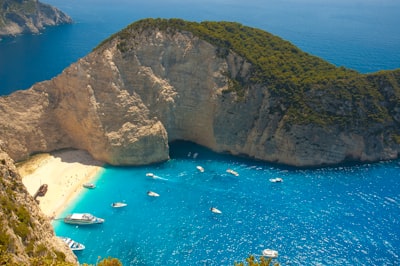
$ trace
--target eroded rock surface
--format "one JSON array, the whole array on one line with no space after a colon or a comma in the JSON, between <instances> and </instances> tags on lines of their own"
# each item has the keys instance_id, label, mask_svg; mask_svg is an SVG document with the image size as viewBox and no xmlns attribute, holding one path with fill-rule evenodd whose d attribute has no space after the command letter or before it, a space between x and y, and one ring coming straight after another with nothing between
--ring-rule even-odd
<instances>
[{"instance_id":1,"label":"eroded rock surface","mask_svg":"<svg viewBox=\"0 0 400 266\"><path fill-rule=\"evenodd\" d=\"M178 30L168 31L155 28L133 31L127 36L114 36L88 55L73 64L52 80L39 83L26 91L19 91L0 99L1 146L16 160L21 160L33 153L51 151L64 148L86 149L94 158L115 165L140 165L168 160L168 143L175 140L188 140L207 147L215 151L247 156L262 160L297 166L314 166L339 163L346 160L369 161L397 158L400 147L393 136L399 133L398 121L392 120L380 123L360 124L355 123L350 127L344 128L339 125L322 125L314 123L296 123L288 120L287 106L269 91L268 84L251 83L252 64L231 50L221 57L219 48L195 36L190 32ZM244 97L231 90L232 78L241 79L245 88ZM398 89L398 83L382 83L382 88L395 94ZM367 114L368 110L355 110L351 104L348 111L337 106L338 111L343 112ZM390 107L388 101L388 109L394 118L399 116L399 108ZM329 109L334 100L326 96L324 106Z\"/></svg>"}]
</instances>

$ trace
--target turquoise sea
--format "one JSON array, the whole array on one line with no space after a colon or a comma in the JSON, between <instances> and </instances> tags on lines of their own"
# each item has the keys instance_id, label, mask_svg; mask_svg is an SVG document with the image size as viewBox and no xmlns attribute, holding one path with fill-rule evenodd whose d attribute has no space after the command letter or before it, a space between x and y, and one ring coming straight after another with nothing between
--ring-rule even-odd
<instances>
[{"instance_id":1,"label":"turquoise sea","mask_svg":"<svg viewBox=\"0 0 400 266\"><path fill-rule=\"evenodd\" d=\"M277 250L280 255L276 260L283 265L400 265L400 219L400 165L398 161L359 165L348 165L319 169L296 169L216 154L190 143L177 143L172 145L171 160L162 164L140 167L107 167L104 173L95 180L96 189L84 191L76 201L60 217L72 212L90 212L99 217L105 218L104 224L91 226L73 226L65 224L60 219L53 222L57 235L70 237L86 245L86 250L76 253L80 261L94 263L101 257L111 256L120 258L124 265L231 265L246 258L249 254L260 255L263 249L270 248ZM117 201L127 202L128 206L120 209L111 208L111 203ZM283 183L272 183L268 179L282 177ZM160 197L148 197L147 190L157 192ZM209 207L217 207L223 214L213 214ZM240 176L228 174L227 169L234 169ZM197 171L198 164L204 168L204 172ZM146 173L153 173L157 178L148 177Z\"/></svg>"},{"instance_id":2,"label":"turquoise sea","mask_svg":"<svg viewBox=\"0 0 400 266\"><path fill-rule=\"evenodd\" d=\"M100 259L109 256L120 258L124 265L233 265L233 261L241 261L250 254L260 254L263 249L270 248L280 251L277 260L282 265L400 265L400 161L383 162L371 164L345 165L315 169L297 169L217 154L193 144L180 142L171 145L171 160L161 164L139 167L108 167L94 181L98 187L93 190L84 190L61 216L71 212L89 212L106 219L105 224L87 227L66 225L60 220L53 221L56 234L70 237L86 245L86 250L76 253L81 263L96 263ZM259 27L290 41L309 53L322 57L334 64L354 69L363 73L400 67L400 15L400 3L396 0L326 0L221 0L209 1L187 0L143 1L121 0L47 0L74 18L75 24L49 28L40 35L26 35L0 40L0 95L6 95L18 89L25 89L36 82L48 79L60 73L64 68L89 52L104 39L136 20L147 17L177 17L194 21L211 20L236 21L249 26ZM115 210L109 205L115 201L125 201L129 206ZM154 198L146 196L148 190L156 191L161 197ZM219 216L209 211L211 205L223 211ZM270 183L269 178L283 177L283 183ZM233 176L225 171L229 168L238 172L240 176ZM206 170L202 173L195 169L199 164ZM150 172L160 177L156 179L146 176Z\"/></svg>"}]
</instances>

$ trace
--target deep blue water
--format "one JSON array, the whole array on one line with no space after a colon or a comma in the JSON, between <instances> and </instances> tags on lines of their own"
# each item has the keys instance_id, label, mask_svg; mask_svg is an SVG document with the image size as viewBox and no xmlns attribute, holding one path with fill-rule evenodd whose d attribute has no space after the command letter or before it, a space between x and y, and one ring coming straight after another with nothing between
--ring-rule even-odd
<instances>
[{"instance_id":1,"label":"deep blue water","mask_svg":"<svg viewBox=\"0 0 400 266\"><path fill-rule=\"evenodd\" d=\"M185 144L174 147L170 162L144 167L107 167L103 174L96 179L97 189L84 191L64 212L91 212L107 220L104 224L92 227L77 227L65 225L60 221L54 221L56 234L69 236L85 244L87 248L77 256L81 262L95 263L99 257L111 256L120 258L127 265L230 265L252 254L259 254L263 248L272 248L281 252L278 261L283 265L400 265L400 166L398 161L317 169L293 169L211 153L201 147ZM40 35L26 35L0 40L0 95L6 95L18 89L26 89L36 82L52 78L69 65L87 54L104 39L138 19L149 17L177 17L194 21L211 20L237 21L246 25L261 28L290 41L309 53L319 56L334 64L354 69L364 73L400 67L400 15L400 2L396 0L331 0L327 1L313 0L187 0L143 1L121 0L47 0L66 12L75 20L75 24L49 28ZM125 201L129 204L125 209L111 209L110 203L118 200ZM159 199L146 196L146 190L154 190L160 194ZM216 216L208 210L213 205L224 213ZM146 176L149 171L168 180L152 179ZM284 183L270 183L269 178L283 177ZM239 171L238 177L226 173L227 167ZM187 157L188 152L199 152L197 159ZM203 166L206 172L200 173L196 168L197 164Z\"/></svg>"},{"instance_id":2,"label":"deep blue water","mask_svg":"<svg viewBox=\"0 0 400 266\"><path fill-rule=\"evenodd\" d=\"M134 0L47 0L46 2L58 7L74 19L75 24L52 28L39 35L26 35L13 38L7 38L0 41L0 95L6 95L18 89L26 89L36 82L49 79L60 73L63 69L87 54L103 40L136 20L148 17L160 17L167 18L176 17L195 21L212 20L236 21L246 25L261 28L290 41L309 53L319 56L338 66L344 66L366 73L386 69L400 68L400 32L397 27L400 23L400 2L396 0L328 0L324 1L316 0L194 0Z\"/></svg>"},{"instance_id":3,"label":"deep blue water","mask_svg":"<svg viewBox=\"0 0 400 266\"><path fill-rule=\"evenodd\" d=\"M85 244L87 249L77 253L80 262L95 263L99 255L103 258L107 256L117 257L126 265L230 265L245 258L250 254L261 254L262 249L269 248L278 250L280 254L277 260L282 265L399 265L400 261L400 193L400 166L398 161L363 165L344 166L319 169L295 169L216 154L194 144L180 143L172 147L171 160L161 164L143 167L107 167L105 171L95 182L97 189L84 191L78 200L67 209L61 217L71 212L90 212L106 220L104 224L92 226L71 226L59 221L54 222L57 234L69 236ZM123 200L129 205L122 209L112 209L110 203ZM269 178L282 177L283 183L270 183ZM149 189L161 195L157 198L146 196ZM220 215L210 212L212 205L223 211ZM225 171L229 168L238 172L240 176L233 176ZM145 175L150 172L161 178L156 180ZM196 168L198 164L206 170L200 173ZM196 159L187 155L199 153Z\"/></svg>"}]
</instances>

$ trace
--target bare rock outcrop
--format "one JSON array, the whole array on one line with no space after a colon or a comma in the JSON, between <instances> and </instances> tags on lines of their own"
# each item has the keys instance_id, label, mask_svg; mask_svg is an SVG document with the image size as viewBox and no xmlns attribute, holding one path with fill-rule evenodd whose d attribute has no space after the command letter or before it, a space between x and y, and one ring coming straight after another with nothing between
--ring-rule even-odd
<instances>
[{"instance_id":1,"label":"bare rock outcrop","mask_svg":"<svg viewBox=\"0 0 400 266\"><path fill-rule=\"evenodd\" d=\"M69 248L59 239L54 234L53 228L48 218L43 215L37 203L29 193L24 186L12 159L6 153L0 149L0 197L1 201L0 208L0 233L1 237L0 242L0 261L6 265L57 265L57 262L65 264L62 265L78 265L77 258Z\"/></svg>"},{"instance_id":2,"label":"bare rock outcrop","mask_svg":"<svg viewBox=\"0 0 400 266\"><path fill-rule=\"evenodd\" d=\"M399 72L388 73L390 80L385 76L369 76L372 86L377 86L381 92L383 112L390 112L388 121L368 120L369 111L357 106L358 102L338 101L333 89L332 95L308 94L305 99L308 108L313 108L320 112L342 115L355 122L341 124L294 121L291 117L290 103L281 96L277 96L267 83L252 82L254 67L250 61L232 50L226 50L221 57L221 48L201 38L189 31L131 27L106 41L91 53L66 69L58 76L49 81L38 83L28 90L16 92L0 99L0 119L2 147L16 160L21 160L36 152L46 152L63 148L73 148L86 150L96 159L116 165L136 165L153 163L169 159L168 143L175 140L188 140L207 147L215 151L247 156L262 160L297 166L315 166L340 163L347 160L360 161L372 161L397 158L399 150L399 125L400 109L396 103L399 91ZM232 89L234 80L241 80L243 89L242 94Z\"/></svg>"},{"instance_id":3,"label":"bare rock outcrop","mask_svg":"<svg viewBox=\"0 0 400 266\"><path fill-rule=\"evenodd\" d=\"M38 33L43 30L47 26L55 26L55 25L72 23L72 19L67 15L58 9L50 5L42 3L36 0L24 0L20 1L14 0L5 0L0 2L1 3L0 10L0 36L12 36L27 33Z\"/></svg>"}]
</instances>

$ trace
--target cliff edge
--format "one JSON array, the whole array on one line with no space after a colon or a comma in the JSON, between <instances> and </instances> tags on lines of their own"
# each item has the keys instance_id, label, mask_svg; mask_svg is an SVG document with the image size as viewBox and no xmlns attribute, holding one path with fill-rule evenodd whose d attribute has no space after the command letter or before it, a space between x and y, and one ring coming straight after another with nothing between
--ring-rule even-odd
<instances>
[{"instance_id":1,"label":"cliff edge","mask_svg":"<svg viewBox=\"0 0 400 266\"><path fill-rule=\"evenodd\" d=\"M0 0L0 37L5 36L12 36L27 33L38 33L47 26L53 26L63 24L72 23L72 19L67 15L56 8L50 5L42 3L36 0Z\"/></svg>"},{"instance_id":2,"label":"cliff edge","mask_svg":"<svg viewBox=\"0 0 400 266\"><path fill-rule=\"evenodd\" d=\"M207 147L215 151L247 156L256 159L296 166L317 166L341 163L347 161L377 161L397 158L400 148L400 70L380 72L366 75L341 67L337 67L306 53L289 43L264 31L229 22L209 22L197 23L180 20L146 19L132 24L106 40L90 54L68 67L58 77L34 85L29 90L16 92L0 99L1 146L15 160L21 160L33 153L51 151L63 148L86 149L95 159L116 165L141 165L168 160L168 143L175 140L188 140Z\"/></svg>"},{"instance_id":3,"label":"cliff edge","mask_svg":"<svg viewBox=\"0 0 400 266\"><path fill-rule=\"evenodd\" d=\"M6 153L0 149L0 243L0 265L78 265L77 259L68 246L54 235L53 228L48 218L43 215L38 205L33 198L28 192L24 186L12 159Z\"/></svg>"}]
</instances>

